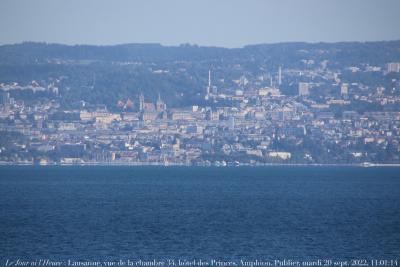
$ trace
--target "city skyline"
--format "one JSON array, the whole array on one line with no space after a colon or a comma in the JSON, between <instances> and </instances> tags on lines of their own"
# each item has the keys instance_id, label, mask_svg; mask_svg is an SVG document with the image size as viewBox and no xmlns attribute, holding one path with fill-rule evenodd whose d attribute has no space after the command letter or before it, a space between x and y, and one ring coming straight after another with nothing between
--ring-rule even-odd
<instances>
[{"instance_id":1,"label":"city skyline","mask_svg":"<svg viewBox=\"0 0 400 267\"><path fill-rule=\"evenodd\" d=\"M154 45L131 45L101 48L93 46L78 47L42 44L29 44L0 47L4 62L3 75L0 81L0 131L2 138L0 149L0 164L61 165L88 164L125 165L252 166L271 164L336 164L369 166L374 164L399 165L400 137L400 66L399 41L389 42L334 44L287 44L252 46L240 49L202 48L187 46L173 48Z\"/></svg>"}]
</instances>

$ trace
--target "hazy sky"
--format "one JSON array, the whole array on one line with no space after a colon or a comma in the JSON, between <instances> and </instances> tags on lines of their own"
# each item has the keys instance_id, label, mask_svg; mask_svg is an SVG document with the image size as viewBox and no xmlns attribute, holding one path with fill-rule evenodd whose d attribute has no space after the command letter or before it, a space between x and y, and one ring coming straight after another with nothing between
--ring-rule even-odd
<instances>
[{"instance_id":1,"label":"hazy sky","mask_svg":"<svg viewBox=\"0 0 400 267\"><path fill-rule=\"evenodd\" d=\"M213 46L240 47L247 44L298 41L318 42L388 40L400 39L400 0L112 0L108 1L102 0L0 0L0 44L28 41L40 41L71 44L108 44L131 43L159 43L170 45L185 43Z\"/></svg>"}]
</instances>

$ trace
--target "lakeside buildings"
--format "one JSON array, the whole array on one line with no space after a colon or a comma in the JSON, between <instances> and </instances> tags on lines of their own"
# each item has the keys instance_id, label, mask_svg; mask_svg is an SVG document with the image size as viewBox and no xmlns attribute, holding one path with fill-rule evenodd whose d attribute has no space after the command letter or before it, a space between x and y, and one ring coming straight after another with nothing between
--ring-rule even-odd
<instances>
[{"instance_id":1,"label":"lakeside buildings","mask_svg":"<svg viewBox=\"0 0 400 267\"><path fill-rule=\"evenodd\" d=\"M121 99L110 112L110 107L83 103L81 109L63 109L56 98L38 102L34 105L27 105L22 101L9 96L13 90L45 91L57 95L59 88L54 85L45 86L33 81L31 85L1 84L0 127L2 139L0 150L0 163L5 164L136 164L189 165L252 165L272 163L336 163L349 164L369 162L374 163L400 163L400 112L396 110L371 111L367 110L361 112L351 108L360 102L386 107L400 104L400 97L395 94L388 94L389 88L379 87L367 90L363 84L342 82L337 74L321 69L305 71L279 68L276 81L271 77L270 86L257 86L257 82L241 77L239 84L254 83L250 89L237 88L227 91L212 85L211 69L208 73L208 83L204 90L205 105L169 108L160 95L154 100L146 98L144 92L128 99ZM314 100L319 84L302 81L297 82L298 96L284 96L280 90L283 77L288 80L297 79L302 71L301 77L314 76L333 85L337 90L335 94L321 96L319 101ZM387 72L399 72L399 63L388 63ZM372 70L383 72L380 68ZM366 67L365 72L372 71Z\"/></svg>"}]
</instances>

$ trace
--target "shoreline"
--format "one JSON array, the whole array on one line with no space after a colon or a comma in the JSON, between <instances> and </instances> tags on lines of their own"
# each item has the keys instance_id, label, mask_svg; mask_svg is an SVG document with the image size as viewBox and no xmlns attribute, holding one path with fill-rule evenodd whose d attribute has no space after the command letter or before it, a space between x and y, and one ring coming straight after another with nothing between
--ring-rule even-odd
<instances>
[{"instance_id":1,"label":"shoreline","mask_svg":"<svg viewBox=\"0 0 400 267\"><path fill-rule=\"evenodd\" d=\"M253 164L223 165L206 165L208 164L200 165L187 164L167 163L115 163L99 162L73 163L52 163L48 164L26 163L12 163L0 162L0 167L7 166L15 167L20 166L25 166L56 167L72 167L77 166L88 167L92 166L107 167L171 167L189 167L210 168L216 167L221 168L256 167L361 167L365 168L372 167L400 167L400 163L350 163L346 164L334 163L277 163Z\"/></svg>"}]
</instances>

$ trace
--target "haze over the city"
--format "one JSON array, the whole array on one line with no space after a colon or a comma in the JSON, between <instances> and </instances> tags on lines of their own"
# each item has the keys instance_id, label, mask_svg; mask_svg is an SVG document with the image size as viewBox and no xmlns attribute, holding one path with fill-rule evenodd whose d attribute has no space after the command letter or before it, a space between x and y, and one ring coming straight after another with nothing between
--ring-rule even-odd
<instances>
[{"instance_id":1,"label":"haze over the city","mask_svg":"<svg viewBox=\"0 0 400 267\"><path fill-rule=\"evenodd\" d=\"M105 45L125 43L160 43L166 45L176 45L187 43L210 46L239 47L249 44L301 41L312 42L363 41L395 40L400 38L400 18L397 13L400 8L400 1L396 0L379 1L375 0L326 1L312 0L291 1L287 0L271 1L252 0L248 1L210 0L200 0L185 1L181 0L161 1L152 0L140 1L108 1L100 0L76 1L41 0L35 1L11 0L2 0L0 4L1 13L0 20L0 45L28 41L73 44L86 44Z\"/></svg>"}]
</instances>

